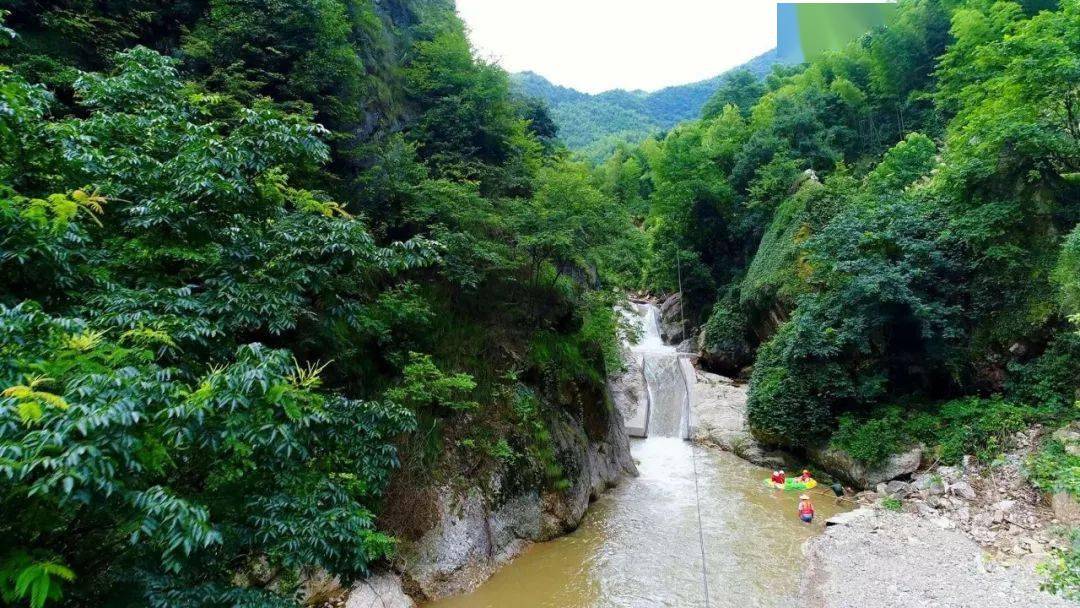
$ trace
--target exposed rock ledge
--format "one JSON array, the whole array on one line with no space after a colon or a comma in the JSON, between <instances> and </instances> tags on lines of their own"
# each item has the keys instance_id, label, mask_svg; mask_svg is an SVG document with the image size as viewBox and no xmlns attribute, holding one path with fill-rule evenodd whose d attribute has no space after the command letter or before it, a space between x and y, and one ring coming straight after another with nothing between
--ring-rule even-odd
<instances>
[{"instance_id":1,"label":"exposed rock ledge","mask_svg":"<svg viewBox=\"0 0 1080 608\"><path fill-rule=\"evenodd\" d=\"M691 418L691 434L695 441L716 446L757 465L773 468L782 467L791 459L782 451L769 450L757 442L750 431L747 415L747 401L748 385L711 373L695 370ZM893 456L882 466L870 469L850 458L845 452L826 448L808 450L808 456L819 467L833 476L860 488L872 488L880 483L909 475L918 469L922 455L921 446Z\"/></svg>"},{"instance_id":2,"label":"exposed rock ledge","mask_svg":"<svg viewBox=\"0 0 1080 608\"><path fill-rule=\"evenodd\" d=\"M845 452L827 447L807 450L810 459L831 475L861 489L873 488L882 483L912 474L919 468L922 458L923 448L918 445L906 451L892 456L881 466L869 468L853 459Z\"/></svg>"},{"instance_id":3,"label":"exposed rock ledge","mask_svg":"<svg viewBox=\"0 0 1080 608\"><path fill-rule=\"evenodd\" d=\"M572 485L564 491L542 491L536 488L511 489L505 479L488 479L487 490L474 487L463 490L444 487L436 491L434 524L415 541L403 544L396 572L377 575L358 583L346 594L344 605L351 608L407 608L415 605L413 600L431 600L471 591L533 542L548 540L576 529L591 501L626 475L637 474L619 410L610 407L598 420L580 420L565 412L560 413L551 430L565 477Z\"/></svg>"},{"instance_id":4,"label":"exposed rock ledge","mask_svg":"<svg viewBox=\"0 0 1080 608\"><path fill-rule=\"evenodd\" d=\"M736 382L728 378L696 369L692 391L691 426L691 435L694 441L715 446L733 453L743 459L760 466L773 467L783 466L785 458L782 453L763 449L750 433L746 404L748 388L746 384Z\"/></svg>"}]
</instances>

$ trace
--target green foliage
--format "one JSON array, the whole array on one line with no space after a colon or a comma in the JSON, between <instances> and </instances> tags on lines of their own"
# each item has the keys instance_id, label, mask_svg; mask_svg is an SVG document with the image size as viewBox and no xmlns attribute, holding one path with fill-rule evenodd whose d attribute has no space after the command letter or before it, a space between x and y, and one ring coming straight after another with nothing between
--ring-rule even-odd
<instances>
[{"instance_id":1,"label":"green foliage","mask_svg":"<svg viewBox=\"0 0 1080 608\"><path fill-rule=\"evenodd\" d=\"M1058 287L1059 299L1064 312L1070 315L1080 314L1080 227L1073 229L1066 238L1062 245L1060 255L1054 270L1054 278Z\"/></svg>"},{"instance_id":2,"label":"green foliage","mask_svg":"<svg viewBox=\"0 0 1080 608\"><path fill-rule=\"evenodd\" d=\"M1029 459L1026 469L1027 477L1035 486L1048 493L1055 493L1064 492L1076 499L1080 499L1080 457L1067 450L1065 445L1061 441L1055 440L1045 442L1040 450Z\"/></svg>"},{"instance_id":3,"label":"green foliage","mask_svg":"<svg viewBox=\"0 0 1080 608\"><path fill-rule=\"evenodd\" d=\"M912 133L886 152L880 163L867 175L868 191L875 193L884 193L892 191L901 191L915 182L929 174L935 163L936 147L933 141L926 136L918 133Z\"/></svg>"},{"instance_id":4,"label":"green foliage","mask_svg":"<svg viewBox=\"0 0 1080 608\"><path fill-rule=\"evenodd\" d=\"M1009 376L1005 384L1006 394L1009 400L1035 407L1050 421L1066 422L1076 414L1075 404L1077 399L1077 379L1080 375L1080 336L1071 330L1057 334L1039 356L1028 361L1014 363L1008 368Z\"/></svg>"},{"instance_id":5,"label":"green foliage","mask_svg":"<svg viewBox=\"0 0 1080 608\"><path fill-rule=\"evenodd\" d=\"M4 602L13 604L21 600L28 600L30 608L43 608L48 602L59 602L63 598L62 586L75 580L76 576L69 568L53 560L36 560L23 551L16 551L7 555L0 563L0 597Z\"/></svg>"},{"instance_id":6,"label":"green foliage","mask_svg":"<svg viewBox=\"0 0 1080 608\"><path fill-rule=\"evenodd\" d=\"M955 400L942 404L937 424L929 428L930 437L936 437L940 447L940 457L943 462L953 463L959 462L965 454L972 454L984 461L989 461L1001 454L1008 446L1009 438L1032 422L1033 416L1029 410L998 399L971 398Z\"/></svg>"},{"instance_id":7,"label":"green foliage","mask_svg":"<svg viewBox=\"0 0 1080 608\"><path fill-rule=\"evenodd\" d=\"M702 328L704 345L711 356L730 361L732 366L738 366L749 359L751 352L751 334L748 317L739 305L737 296L734 291L729 291L724 297L716 302L711 313Z\"/></svg>"},{"instance_id":8,"label":"green foliage","mask_svg":"<svg viewBox=\"0 0 1080 608\"><path fill-rule=\"evenodd\" d=\"M1038 569L1046 578L1040 588L1052 593L1056 593L1073 600L1080 600L1080 532L1073 530L1070 535L1070 546L1064 549L1056 549L1053 553L1053 557L1048 561L1039 565Z\"/></svg>"},{"instance_id":9,"label":"green foliage","mask_svg":"<svg viewBox=\"0 0 1080 608\"><path fill-rule=\"evenodd\" d=\"M920 441L934 452L940 461L947 464L959 463L965 455L973 455L988 463L1005 451L1013 434L1040 419L1040 412L1033 408L1013 404L998 397L988 398L969 397L940 403L917 405L879 407L866 416L847 414L840 417L838 428L831 440L833 446L844 450L855 459L873 465L882 463L890 456Z\"/></svg>"},{"instance_id":10,"label":"green foliage","mask_svg":"<svg viewBox=\"0 0 1080 608\"><path fill-rule=\"evenodd\" d=\"M903 505L902 501L897 498L889 496L883 499L882 503L882 507L889 511L898 512L902 511Z\"/></svg>"},{"instance_id":11,"label":"green foliage","mask_svg":"<svg viewBox=\"0 0 1080 608\"><path fill-rule=\"evenodd\" d=\"M0 309L0 327L6 346L0 373L6 381L31 369L49 373L69 407L45 409L31 426L18 423L18 396L0 398L0 436L5 482L0 499L6 504L31 496L37 507L0 526L0 534L17 547L28 542L35 521L46 512L50 532L34 541L40 546L54 545L53 536L78 519L95 531L87 541L108 544L122 555L142 560L144 570L182 576L196 554L213 546L223 562L213 569L227 576L222 569L235 553L263 552L275 565L294 569L317 564L353 576L393 549L390 540L372 529L371 501L378 496L396 457L388 440L411 427L411 417L390 404L367 403L319 393L318 368L298 368L286 352L253 345L240 348L232 361L186 383L175 370L158 366L151 351L125 347L104 338L87 341L82 321L49 317L30 306ZM80 550L70 555L75 562L88 563ZM166 474L173 480L168 487L161 485Z\"/></svg>"},{"instance_id":12,"label":"green foliage","mask_svg":"<svg viewBox=\"0 0 1080 608\"><path fill-rule=\"evenodd\" d=\"M404 367L402 383L386 392L387 398L414 411L444 412L473 410L480 406L477 402L463 399L476 388L476 384L468 374L460 373L448 375L444 373L435 365L430 356L418 353L410 353L409 363Z\"/></svg>"},{"instance_id":13,"label":"green foliage","mask_svg":"<svg viewBox=\"0 0 1080 608\"><path fill-rule=\"evenodd\" d=\"M831 445L843 450L854 459L872 466L882 464L891 456L901 451L910 439L905 430L901 412L898 408L889 408L883 416L863 421L859 420L851 414L845 414L839 418L836 432L831 436Z\"/></svg>"},{"instance_id":14,"label":"green foliage","mask_svg":"<svg viewBox=\"0 0 1080 608\"><path fill-rule=\"evenodd\" d=\"M528 192L530 176L537 168L542 146L528 134L528 122L519 116L509 97L509 82L506 73L497 67L476 61L460 20L449 18L432 25L426 35L430 37L416 43L411 61L404 74L407 89L414 102L424 106L426 111L411 129L422 158L428 161L436 176L480 181L482 193L517 194Z\"/></svg>"},{"instance_id":15,"label":"green foliage","mask_svg":"<svg viewBox=\"0 0 1080 608\"><path fill-rule=\"evenodd\" d=\"M526 252L536 276L546 263L556 269L555 280L575 268L585 268L607 281L624 285L631 281L636 269L640 266L640 242L629 236L636 233L625 212L590 182L590 176L584 165L561 163L544 169L538 174L536 195L522 204L515 214L514 232L518 235L516 244Z\"/></svg>"},{"instance_id":16,"label":"green foliage","mask_svg":"<svg viewBox=\"0 0 1080 608\"><path fill-rule=\"evenodd\" d=\"M765 92L765 85L752 71L740 67L726 75L721 85L705 104L701 111L702 118L710 119L720 115L728 105L735 106L743 115L748 115L750 110Z\"/></svg>"}]
</instances>

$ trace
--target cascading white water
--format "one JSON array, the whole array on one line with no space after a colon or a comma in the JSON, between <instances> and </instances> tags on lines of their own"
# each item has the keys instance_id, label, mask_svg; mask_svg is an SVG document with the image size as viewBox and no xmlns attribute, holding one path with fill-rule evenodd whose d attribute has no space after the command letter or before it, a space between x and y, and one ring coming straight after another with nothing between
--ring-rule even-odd
<instances>
[{"instance_id":1,"label":"cascading white water","mask_svg":"<svg viewBox=\"0 0 1080 608\"><path fill-rule=\"evenodd\" d=\"M629 321L641 323L640 339L630 347L642 365L652 406L647 424L643 418L638 424L648 427L648 438L631 440L640 473L602 495L591 507L581 526L571 535L534 546L473 593L438 601L423 608L657 608L788 608L805 605L805 598L797 597L802 558L801 543L821 528L807 526L794 517L797 494L777 492L761 484L769 473L732 455L711 450L697 450L686 440L687 404L686 372L691 364L661 339L658 310L652 305L637 305L624 313ZM840 508L829 501L817 506L821 521ZM711 601L706 603L703 572L707 575Z\"/></svg>"},{"instance_id":2,"label":"cascading white water","mask_svg":"<svg viewBox=\"0 0 1080 608\"><path fill-rule=\"evenodd\" d=\"M683 368L675 347L665 344L661 338L659 310L651 304L635 304L641 329L641 338L632 350L641 356L649 402L649 414L647 435L653 437L685 437L687 426L686 416L689 410L687 385Z\"/></svg>"}]
</instances>

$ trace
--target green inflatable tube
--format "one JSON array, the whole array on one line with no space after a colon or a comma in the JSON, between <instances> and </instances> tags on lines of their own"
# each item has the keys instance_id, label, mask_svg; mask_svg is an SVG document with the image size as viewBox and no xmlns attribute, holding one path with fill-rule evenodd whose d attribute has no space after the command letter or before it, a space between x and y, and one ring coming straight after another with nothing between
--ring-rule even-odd
<instances>
[{"instance_id":1,"label":"green inflatable tube","mask_svg":"<svg viewBox=\"0 0 1080 608\"><path fill-rule=\"evenodd\" d=\"M788 478L783 485L777 484L768 479L762 480L765 485L776 489L780 489L792 491L806 490L814 488L818 485L816 480L812 479L806 482L801 482L793 478Z\"/></svg>"}]
</instances>

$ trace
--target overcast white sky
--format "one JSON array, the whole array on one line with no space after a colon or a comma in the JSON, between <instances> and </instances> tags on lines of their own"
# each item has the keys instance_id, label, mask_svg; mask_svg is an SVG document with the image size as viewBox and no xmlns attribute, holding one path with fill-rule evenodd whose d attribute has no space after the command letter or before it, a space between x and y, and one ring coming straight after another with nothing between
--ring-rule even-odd
<instances>
[{"instance_id":1,"label":"overcast white sky","mask_svg":"<svg viewBox=\"0 0 1080 608\"><path fill-rule=\"evenodd\" d=\"M458 12L470 28L472 42L483 57L494 59L510 72L532 70L561 85L589 92L598 92L614 88L654 90L668 85L688 83L710 77L775 47L775 0L457 0Z\"/></svg>"},{"instance_id":2,"label":"overcast white sky","mask_svg":"<svg viewBox=\"0 0 1080 608\"><path fill-rule=\"evenodd\" d=\"M688 83L712 77L775 46L776 0L457 0L458 12L470 28L472 42L483 58L493 59L510 72L532 70L558 84L593 93L616 88L652 90L671 85Z\"/></svg>"}]
</instances>

